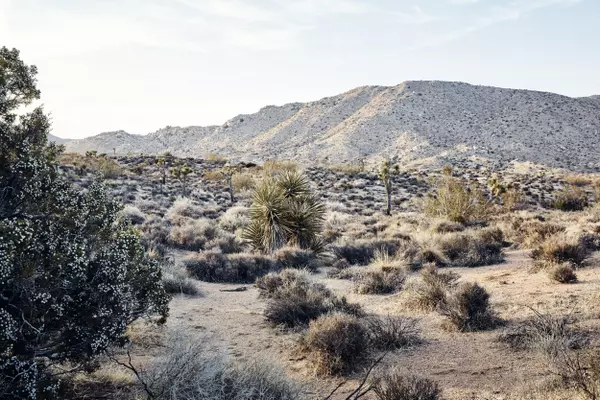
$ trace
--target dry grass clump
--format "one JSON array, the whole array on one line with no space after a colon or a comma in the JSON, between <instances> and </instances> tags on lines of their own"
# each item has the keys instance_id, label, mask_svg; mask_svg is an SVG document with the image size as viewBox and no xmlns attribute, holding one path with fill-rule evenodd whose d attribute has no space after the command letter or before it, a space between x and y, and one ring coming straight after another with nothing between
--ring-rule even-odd
<instances>
[{"instance_id":1,"label":"dry grass clump","mask_svg":"<svg viewBox=\"0 0 600 400\"><path fill-rule=\"evenodd\" d=\"M543 268L545 264L549 263L554 264L570 263L577 266L581 266L590 255L591 251L578 240L563 234L561 235L555 235L548 238L538 246L531 252L531 257L535 260L537 268Z\"/></svg>"},{"instance_id":2,"label":"dry grass clump","mask_svg":"<svg viewBox=\"0 0 600 400\"><path fill-rule=\"evenodd\" d=\"M212 220L206 219L187 219L179 225L176 225L172 227L167 238L167 243L175 248L196 251L204 249L207 243L219 237L220 233L219 227Z\"/></svg>"},{"instance_id":3,"label":"dry grass clump","mask_svg":"<svg viewBox=\"0 0 600 400\"><path fill-rule=\"evenodd\" d=\"M465 226L462 224L457 222L446 220L439 220L432 225L431 230L436 233L444 233L461 232L465 230Z\"/></svg>"},{"instance_id":4,"label":"dry grass clump","mask_svg":"<svg viewBox=\"0 0 600 400\"><path fill-rule=\"evenodd\" d=\"M187 271L183 268L177 267L171 260L164 260L162 264L162 278L164 287L167 293L173 294L200 295L200 291L193 280L189 278Z\"/></svg>"},{"instance_id":5,"label":"dry grass clump","mask_svg":"<svg viewBox=\"0 0 600 400\"><path fill-rule=\"evenodd\" d=\"M470 187L463 181L447 175L436 181L434 188L434 193L430 193L426 198L424 202L424 211L427 216L438 218L443 218L463 224L487 219L490 209L490 204L480 190L476 187Z\"/></svg>"},{"instance_id":6,"label":"dry grass clump","mask_svg":"<svg viewBox=\"0 0 600 400\"><path fill-rule=\"evenodd\" d=\"M421 343L422 341L419 336L419 331L416 319L399 316L392 316L388 315L384 317L370 316L365 318L364 322L369 334L370 345L374 348L380 350L393 350L412 347Z\"/></svg>"},{"instance_id":7,"label":"dry grass clump","mask_svg":"<svg viewBox=\"0 0 600 400\"><path fill-rule=\"evenodd\" d=\"M211 250L189 256L183 259L183 264L190 274L197 279L208 282L252 283L256 278L264 275L271 271L278 269L276 264L273 259L268 256L244 253L225 255L219 250Z\"/></svg>"},{"instance_id":8,"label":"dry grass clump","mask_svg":"<svg viewBox=\"0 0 600 400\"><path fill-rule=\"evenodd\" d=\"M499 321L492 310L489 301L490 296L487 291L476 283L463 283L448 293L445 299L438 306L438 312L447 318L452 327L460 331L479 331L493 328L497 325Z\"/></svg>"},{"instance_id":9,"label":"dry grass clump","mask_svg":"<svg viewBox=\"0 0 600 400\"><path fill-rule=\"evenodd\" d=\"M549 268L547 268L549 277L553 280L560 283L576 283L578 279L573 266L569 263L562 263L560 264L555 264Z\"/></svg>"},{"instance_id":10,"label":"dry grass clump","mask_svg":"<svg viewBox=\"0 0 600 400\"><path fill-rule=\"evenodd\" d=\"M337 259L345 259L350 265L366 265L373 261L378 251L393 257L396 253L401 245L401 241L397 240L371 240L363 239L350 242L344 242L333 245L329 248Z\"/></svg>"},{"instance_id":11,"label":"dry grass clump","mask_svg":"<svg viewBox=\"0 0 600 400\"><path fill-rule=\"evenodd\" d=\"M437 383L425 378L421 378L414 376L405 376L397 370L390 370L379 375L374 378L373 387L373 391L379 400L437 400L441 399L441 390Z\"/></svg>"},{"instance_id":12,"label":"dry grass clump","mask_svg":"<svg viewBox=\"0 0 600 400\"><path fill-rule=\"evenodd\" d=\"M589 200L588 195L585 191L580 188L576 186L566 186L564 190L557 194L555 201L554 199L553 207L562 211L581 211L585 209L589 204Z\"/></svg>"},{"instance_id":13,"label":"dry grass clump","mask_svg":"<svg viewBox=\"0 0 600 400\"><path fill-rule=\"evenodd\" d=\"M179 197L175 201L171 207L166 211L165 217L172 222L177 223L182 217L195 219L199 218L203 216L203 208L195 204L191 199Z\"/></svg>"},{"instance_id":14,"label":"dry grass clump","mask_svg":"<svg viewBox=\"0 0 600 400\"><path fill-rule=\"evenodd\" d=\"M301 345L304 350L309 353L318 374L329 375L345 374L351 372L367 357L369 348L369 334L363 323L357 318L348 314L335 313L322 316L311 322L307 331L301 340Z\"/></svg>"},{"instance_id":15,"label":"dry grass clump","mask_svg":"<svg viewBox=\"0 0 600 400\"><path fill-rule=\"evenodd\" d=\"M438 270L434 264L426 264L420 272L420 280L415 282L407 288L409 297L408 300L409 305L423 311L435 311L441 303L445 301L448 291L456 287L459 277L456 273L443 271Z\"/></svg>"},{"instance_id":16,"label":"dry grass clump","mask_svg":"<svg viewBox=\"0 0 600 400\"><path fill-rule=\"evenodd\" d=\"M578 330L573 327L574 320L569 316L558 317L550 314L543 314L536 311L534 316L523 321L509 325L499 336L500 341L507 344L512 348L518 350L530 350L546 356L549 360L553 360L563 352L567 350L581 349L587 341L585 336Z\"/></svg>"},{"instance_id":17,"label":"dry grass clump","mask_svg":"<svg viewBox=\"0 0 600 400\"><path fill-rule=\"evenodd\" d=\"M281 174L288 172L295 172L298 170L298 166L295 161L287 160L269 160L263 163L262 170L264 175L268 177L272 177L276 175Z\"/></svg>"},{"instance_id":18,"label":"dry grass clump","mask_svg":"<svg viewBox=\"0 0 600 400\"><path fill-rule=\"evenodd\" d=\"M232 186L235 192L240 192L252 190L256 185L256 181L252 175L247 173L240 173L238 174L234 174L231 179Z\"/></svg>"},{"instance_id":19,"label":"dry grass clump","mask_svg":"<svg viewBox=\"0 0 600 400\"><path fill-rule=\"evenodd\" d=\"M154 359L147 368L140 371L140 379L144 384L149 398L164 400L183 400L192 399L215 400L295 400L301 398L301 387L281 373L281 367L271 363L254 361L249 363L235 364L226 360L224 356L209 349L205 340L199 340L176 332L167 343L164 354Z\"/></svg>"},{"instance_id":20,"label":"dry grass clump","mask_svg":"<svg viewBox=\"0 0 600 400\"><path fill-rule=\"evenodd\" d=\"M272 254L272 256L282 269L288 268L301 269L305 269L313 271L317 270L322 264L320 257L311 250L292 246L286 246L279 249Z\"/></svg>"},{"instance_id":21,"label":"dry grass clump","mask_svg":"<svg viewBox=\"0 0 600 400\"><path fill-rule=\"evenodd\" d=\"M265 309L265 316L267 320L275 325L281 325L288 328L305 326L311 321L324 314L335 311L356 315L363 315L361 305L348 303L345 298L338 298L327 288L322 284L314 282L306 271L284 270L278 273L271 273L257 280L256 285L261 292L261 296L270 299Z\"/></svg>"},{"instance_id":22,"label":"dry grass clump","mask_svg":"<svg viewBox=\"0 0 600 400\"><path fill-rule=\"evenodd\" d=\"M361 271L354 277L356 284L355 290L358 294L388 294L397 292L401 290L407 277L406 271L400 269L386 270L371 268L365 271Z\"/></svg>"},{"instance_id":23,"label":"dry grass clump","mask_svg":"<svg viewBox=\"0 0 600 400\"><path fill-rule=\"evenodd\" d=\"M473 267L496 264L504 261L503 242L503 236L502 231L496 228L488 228L475 231L471 233L453 233L435 237L435 246L448 262L448 265L456 267Z\"/></svg>"},{"instance_id":24,"label":"dry grass clump","mask_svg":"<svg viewBox=\"0 0 600 400\"><path fill-rule=\"evenodd\" d=\"M249 208L242 206L235 206L228 209L223 214L219 219L219 226L223 229L230 232L235 232L239 230L243 229L250 223L249 212Z\"/></svg>"}]
</instances>

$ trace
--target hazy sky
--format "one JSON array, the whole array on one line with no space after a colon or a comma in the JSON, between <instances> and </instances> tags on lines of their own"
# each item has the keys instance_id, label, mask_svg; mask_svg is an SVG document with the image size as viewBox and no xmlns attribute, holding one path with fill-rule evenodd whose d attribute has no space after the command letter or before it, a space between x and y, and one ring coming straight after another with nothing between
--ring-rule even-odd
<instances>
[{"instance_id":1,"label":"hazy sky","mask_svg":"<svg viewBox=\"0 0 600 400\"><path fill-rule=\"evenodd\" d=\"M315 100L364 85L395 85L407 80L429 79L462 81L479 84L550 91L572 96L600 95L600 0L195 0L0 0L0 45L19 48L24 61L39 66L39 84L46 110L52 113L55 136L78 138L121 128L131 133L147 133L168 125L199 125L220 124L240 113L252 113L266 105Z\"/></svg>"}]
</instances>

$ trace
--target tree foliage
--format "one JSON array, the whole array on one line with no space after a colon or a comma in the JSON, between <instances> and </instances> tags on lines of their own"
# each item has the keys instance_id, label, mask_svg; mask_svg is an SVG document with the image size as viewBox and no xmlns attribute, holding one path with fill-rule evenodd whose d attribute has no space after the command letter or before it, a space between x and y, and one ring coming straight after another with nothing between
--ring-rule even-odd
<instances>
[{"instance_id":1,"label":"tree foliage","mask_svg":"<svg viewBox=\"0 0 600 400\"><path fill-rule=\"evenodd\" d=\"M251 221L244 233L244 238L248 240L254 248L264 253L270 253L286 245L299 246L297 247L318 251L322 249L323 243L320 235L323 223L325 210L324 204L312 194L306 177L295 171L286 171L280 175L266 180L253 191L253 202L250 212Z\"/></svg>"},{"instance_id":2,"label":"tree foliage","mask_svg":"<svg viewBox=\"0 0 600 400\"><path fill-rule=\"evenodd\" d=\"M75 370L90 366L95 357L111 346L126 343L125 330L129 323L142 316L157 314L164 320L168 313L168 298L162 285L159 266L149 258L140 243L138 232L117 218L121 206L111 200L100 183L96 183L84 191L74 189L59 173L57 161L61 148L47 141L50 124L40 107L17 118L16 111L39 97L35 77L37 70L24 64L20 59L18 51L0 48L0 398L45 398L57 395L59 386L56 380L57 366L66 362Z\"/></svg>"}]
</instances>

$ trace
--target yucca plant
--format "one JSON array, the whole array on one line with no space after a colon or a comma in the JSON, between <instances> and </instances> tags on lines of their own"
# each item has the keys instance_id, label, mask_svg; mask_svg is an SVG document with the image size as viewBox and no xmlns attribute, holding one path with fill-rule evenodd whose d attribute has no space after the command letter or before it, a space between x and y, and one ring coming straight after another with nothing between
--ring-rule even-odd
<instances>
[{"instance_id":1,"label":"yucca plant","mask_svg":"<svg viewBox=\"0 0 600 400\"><path fill-rule=\"evenodd\" d=\"M253 203L250 209L251 222L244 232L243 236L255 249L265 253L270 253L286 245L290 245L321 252L323 245L320 235L322 228L325 210L324 204L312 194L308 181L304 176L295 171L288 171L275 177L264 180L253 192Z\"/></svg>"},{"instance_id":2,"label":"yucca plant","mask_svg":"<svg viewBox=\"0 0 600 400\"><path fill-rule=\"evenodd\" d=\"M386 194L386 215L391 215L391 206L392 184L392 177L399 174L399 164L395 163L391 160L387 159L388 160L384 160L378 174L380 180L383 182Z\"/></svg>"}]
</instances>

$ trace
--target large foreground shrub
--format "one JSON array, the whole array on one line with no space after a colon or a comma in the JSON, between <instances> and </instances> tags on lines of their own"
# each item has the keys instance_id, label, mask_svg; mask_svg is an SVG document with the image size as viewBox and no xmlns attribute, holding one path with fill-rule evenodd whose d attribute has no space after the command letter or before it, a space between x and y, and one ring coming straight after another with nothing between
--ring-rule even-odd
<instances>
[{"instance_id":1,"label":"large foreground shrub","mask_svg":"<svg viewBox=\"0 0 600 400\"><path fill-rule=\"evenodd\" d=\"M16 112L19 107L40 97L35 85L36 67L28 67L19 60L19 51L0 48L0 398L31 398L50 397L59 389L54 383L55 370L49 367L67 361L74 370L89 366L91 361L110 346L124 343L126 326L138 318L155 312L165 319L168 311L168 298L162 285L160 267L146 255L135 229L118 222L119 205L110 200L101 184L93 184L86 191L77 190L59 176L56 159L61 149L46 142L50 123L39 107L17 119Z\"/></svg>"}]
</instances>

